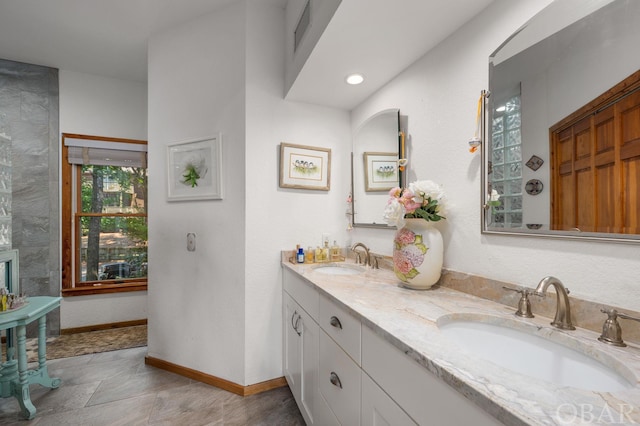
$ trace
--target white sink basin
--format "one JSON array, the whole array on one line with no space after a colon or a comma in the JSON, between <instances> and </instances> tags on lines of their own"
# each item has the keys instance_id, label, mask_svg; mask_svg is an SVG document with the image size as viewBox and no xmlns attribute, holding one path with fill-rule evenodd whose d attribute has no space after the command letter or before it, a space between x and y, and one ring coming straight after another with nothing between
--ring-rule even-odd
<instances>
[{"instance_id":1,"label":"white sink basin","mask_svg":"<svg viewBox=\"0 0 640 426\"><path fill-rule=\"evenodd\" d=\"M472 356L482 358L504 368L529 376L558 384L587 390L608 392L632 388L635 384L635 378L632 372L619 361L597 348L598 342L594 339L593 347L556 331L521 322L497 317L448 315L438 319L438 327L446 337ZM535 334L543 333L544 337Z\"/></svg>"},{"instance_id":2,"label":"white sink basin","mask_svg":"<svg viewBox=\"0 0 640 426\"><path fill-rule=\"evenodd\" d=\"M363 268L355 265L343 264L323 264L312 267L314 271L324 274L333 275L356 275L360 274L364 272Z\"/></svg>"}]
</instances>

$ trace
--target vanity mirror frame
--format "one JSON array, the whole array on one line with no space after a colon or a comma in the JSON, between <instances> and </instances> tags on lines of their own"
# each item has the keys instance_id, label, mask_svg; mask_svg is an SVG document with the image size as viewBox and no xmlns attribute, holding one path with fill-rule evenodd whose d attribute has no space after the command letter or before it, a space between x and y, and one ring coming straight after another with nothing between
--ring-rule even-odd
<instances>
[{"instance_id":1,"label":"vanity mirror frame","mask_svg":"<svg viewBox=\"0 0 640 426\"><path fill-rule=\"evenodd\" d=\"M484 139L481 148L481 234L487 234L564 239L598 241L636 244L640 243L640 234L632 234L592 232L582 232L576 228L576 230L549 230L546 222L547 229L529 229L524 222L520 228L494 227L490 226L492 217L491 213L490 198L491 185L489 176L490 170L491 151L490 146L492 138L491 130L493 101L491 92L484 92L482 107L482 126L481 133ZM504 55L504 48L524 31L534 32L535 26L550 26L545 20L554 14L549 11L551 7L557 7L562 0L556 0L522 26L492 53L489 58L489 91L494 90L495 80L494 60L499 55ZM584 100L566 113L565 117L569 116L605 91L594 88L591 98ZM596 8L596 12L601 9L617 2L623 2L627 0L613 0L602 4ZM522 194L526 197L524 186L528 178L522 175ZM521 168L523 169L528 158L523 153ZM550 123L547 129L540 129L539 135L545 130L547 134L554 123ZM590 17L593 9L582 15L582 17ZM554 34L567 26L559 26ZM577 22L578 17L567 25ZM522 44L517 52L524 50ZM605 88L615 85L616 81ZM523 145L526 143L523 136ZM545 180L550 176L544 176ZM544 191L550 191L549 187ZM515 44L519 44L517 39ZM579 10L576 15L580 14Z\"/></svg>"},{"instance_id":2,"label":"vanity mirror frame","mask_svg":"<svg viewBox=\"0 0 640 426\"><path fill-rule=\"evenodd\" d=\"M397 147L398 159L403 152L406 157L406 148L404 135L402 131L400 111L398 108L389 108L377 112L360 124L353 134L353 138L351 158L351 197L350 209L347 213L349 216L350 226L360 228L391 229L386 223L378 223L356 222L356 204L361 201L358 198L358 192L355 191L356 187L356 161L360 162L363 168L357 170L363 172L363 179L362 184L365 184L364 179L367 179L364 168L364 158L356 158L356 138L359 132L369 123L374 119L384 114L394 113L396 115L397 129ZM407 166L405 163L402 170L398 170L398 186L403 187L406 178ZM388 193L388 190L380 191L381 190L365 191L360 192L374 192L379 195L384 195ZM368 154L380 154L379 149L375 149ZM384 209L384 204L380 204L380 214Z\"/></svg>"}]
</instances>

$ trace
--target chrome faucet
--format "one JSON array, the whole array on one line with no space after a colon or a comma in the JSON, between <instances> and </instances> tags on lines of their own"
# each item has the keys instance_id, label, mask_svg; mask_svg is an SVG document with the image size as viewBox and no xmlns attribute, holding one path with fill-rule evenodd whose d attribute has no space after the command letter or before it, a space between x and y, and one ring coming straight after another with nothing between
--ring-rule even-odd
<instances>
[{"instance_id":1,"label":"chrome faucet","mask_svg":"<svg viewBox=\"0 0 640 426\"><path fill-rule=\"evenodd\" d=\"M557 304L555 317L551 325L558 328L568 330L576 330L571 321L571 315L569 297L568 299L569 290L564 286L560 280L552 276L548 276L541 280L535 290L535 294L542 296L546 295L547 288L551 285L555 286Z\"/></svg>"},{"instance_id":2,"label":"chrome faucet","mask_svg":"<svg viewBox=\"0 0 640 426\"><path fill-rule=\"evenodd\" d=\"M371 265L370 257L370 253L368 248L364 243L358 242L359 243L355 243L351 248L351 252L352 251L357 254L356 255L356 263L361 263L361 259L360 252L356 249L360 247L364 249L364 255L365 253L364 260L362 260L362 262L365 266L367 265Z\"/></svg>"}]
</instances>

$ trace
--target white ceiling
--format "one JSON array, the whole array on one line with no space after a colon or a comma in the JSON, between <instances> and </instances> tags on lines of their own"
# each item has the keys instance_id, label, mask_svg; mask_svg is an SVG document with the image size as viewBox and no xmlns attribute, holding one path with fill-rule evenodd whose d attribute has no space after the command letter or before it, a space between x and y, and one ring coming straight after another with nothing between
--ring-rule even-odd
<instances>
[{"instance_id":1,"label":"white ceiling","mask_svg":"<svg viewBox=\"0 0 640 426\"><path fill-rule=\"evenodd\" d=\"M147 81L147 42L150 35L178 25L213 11L237 0L0 0L0 58L69 70L138 81Z\"/></svg>"},{"instance_id":2,"label":"white ceiling","mask_svg":"<svg viewBox=\"0 0 640 426\"><path fill-rule=\"evenodd\" d=\"M480 12L494 0L342 0L338 9L287 95L287 99L332 106L350 110L373 93ZM346 76L354 71L365 75L365 82L357 86L347 86L344 81Z\"/></svg>"},{"instance_id":3,"label":"white ceiling","mask_svg":"<svg viewBox=\"0 0 640 426\"><path fill-rule=\"evenodd\" d=\"M146 81L147 65L147 41L150 35L178 25L227 5L238 0L0 0L0 58L81 72L137 81ZM352 108L379 88L489 4L492 0L343 0L337 12L288 94L289 99L348 109ZM363 85L345 88L344 77L352 71L362 72L368 78ZM284 6L287 0L255 0L268 1Z\"/></svg>"}]
</instances>

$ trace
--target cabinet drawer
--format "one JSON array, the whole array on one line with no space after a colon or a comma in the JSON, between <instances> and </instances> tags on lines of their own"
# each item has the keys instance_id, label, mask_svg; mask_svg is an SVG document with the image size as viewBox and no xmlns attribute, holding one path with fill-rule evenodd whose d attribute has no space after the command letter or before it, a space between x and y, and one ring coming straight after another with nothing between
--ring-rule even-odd
<instances>
[{"instance_id":1,"label":"cabinet drawer","mask_svg":"<svg viewBox=\"0 0 640 426\"><path fill-rule=\"evenodd\" d=\"M343 425L360 425L361 370L349 356L323 331L320 331L320 358L318 379L320 383L320 391L338 420Z\"/></svg>"},{"instance_id":2,"label":"cabinet drawer","mask_svg":"<svg viewBox=\"0 0 640 426\"><path fill-rule=\"evenodd\" d=\"M339 306L324 295L320 295L319 310L319 324L324 331L355 361L358 366L361 362L361 324L360 320L349 313L343 308Z\"/></svg>"},{"instance_id":3,"label":"cabinet drawer","mask_svg":"<svg viewBox=\"0 0 640 426\"><path fill-rule=\"evenodd\" d=\"M317 323L319 306L319 294L312 284L305 282L301 277L283 267L283 288Z\"/></svg>"},{"instance_id":4,"label":"cabinet drawer","mask_svg":"<svg viewBox=\"0 0 640 426\"><path fill-rule=\"evenodd\" d=\"M472 424L476 426L502 425L497 420L453 388L420 365L389 342L378 336L368 327L363 327L362 334L362 368L387 394L407 413L419 424L450 425L461 425Z\"/></svg>"}]
</instances>

